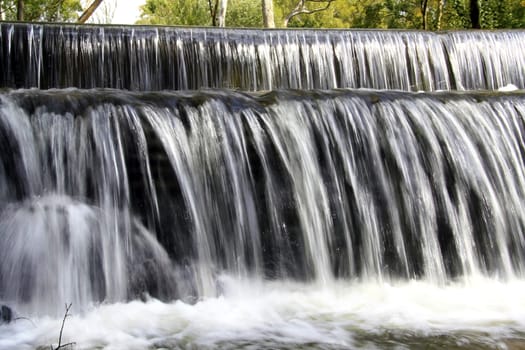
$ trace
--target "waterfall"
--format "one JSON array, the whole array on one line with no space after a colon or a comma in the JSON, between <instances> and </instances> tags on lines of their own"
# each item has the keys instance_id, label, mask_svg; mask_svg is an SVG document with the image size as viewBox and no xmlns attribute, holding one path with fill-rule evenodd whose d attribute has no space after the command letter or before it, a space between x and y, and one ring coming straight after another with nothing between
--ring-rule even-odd
<instances>
[{"instance_id":1,"label":"waterfall","mask_svg":"<svg viewBox=\"0 0 525 350\"><path fill-rule=\"evenodd\" d=\"M442 284L457 276L497 276L504 279L524 275L523 254L525 215L522 210L525 193L524 163L522 157L525 102L521 93L486 96L480 94L331 91L327 92L279 92L252 94L217 91L137 93L108 90L75 90L35 91L19 90L1 94L0 132L4 137L0 189L4 212L0 225L6 238L2 245L1 285L5 299L38 292L52 299L47 303L60 305L68 286L90 291L71 291L80 302L125 299L140 289L166 297L185 297L175 292L176 274L162 278L165 284L126 285L135 271L128 265L141 264L144 253L136 253L134 222L143 222L142 240L157 243L147 249L161 252L146 260L161 275L171 258L176 263L175 271L187 271L180 291L199 297L217 294L217 273L222 271L239 277L290 278L327 283L337 278L387 280L420 278ZM58 252L80 260L79 269L62 273L58 254L45 254L62 245ZM37 265L29 270L37 277L19 271ZM27 248L37 242L38 253ZM43 286L33 279L43 277ZM66 264L76 269L76 262Z\"/></svg>"},{"instance_id":2,"label":"waterfall","mask_svg":"<svg viewBox=\"0 0 525 350\"><path fill-rule=\"evenodd\" d=\"M47 347L65 302L73 304L72 331L85 348L274 348L380 348L392 344L439 344L446 349L465 342L475 347L513 347L508 341L525 339L522 295L525 285L525 31L472 31L440 32L361 30L270 30L0 23L0 304L39 320L34 331L19 323L0 326L0 349ZM84 331L88 324L96 331Z\"/></svg>"},{"instance_id":3,"label":"waterfall","mask_svg":"<svg viewBox=\"0 0 525 350\"><path fill-rule=\"evenodd\" d=\"M429 33L431 32L362 30L358 31L326 30L321 31L229 29L218 31L202 28L86 26L0 23L0 61L2 65L0 76L0 86L22 88L111 88L144 91L170 89L229 88L247 90L362 88L416 91L497 89L510 84L525 89L525 33L521 31L494 31Z\"/></svg>"}]
</instances>

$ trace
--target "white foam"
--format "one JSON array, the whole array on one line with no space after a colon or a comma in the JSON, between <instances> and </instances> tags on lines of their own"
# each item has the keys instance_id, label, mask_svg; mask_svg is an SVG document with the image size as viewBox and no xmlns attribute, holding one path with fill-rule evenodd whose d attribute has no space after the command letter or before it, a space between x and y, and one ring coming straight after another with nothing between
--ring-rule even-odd
<instances>
[{"instance_id":1,"label":"white foam","mask_svg":"<svg viewBox=\"0 0 525 350\"><path fill-rule=\"evenodd\" d=\"M503 92L510 92L519 90L519 88L513 84L509 84L505 86L499 88L498 91Z\"/></svg>"},{"instance_id":2,"label":"white foam","mask_svg":"<svg viewBox=\"0 0 525 350\"><path fill-rule=\"evenodd\" d=\"M499 282L483 279L440 287L423 282L408 282L396 284L358 283L336 283L329 287L280 282L262 283L224 279L224 293L221 297L204 300L192 305L178 301L168 304L156 300L102 305L83 315L75 315L66 321L63 342L76 342L75 349L139 349L181 347L215 347L226 344L270 344L283 347L301 344L322 344L335 347L350 347L357 334L379 335L385 332L405 332L422 337L446 334L486 334L492 339L510 337L513 333L525 331L525 281ZM61 319L41 318L31 322L24 320L0 327L0 349L33 349L39 346L56 345Z\"/></svg>"}]
</instances>

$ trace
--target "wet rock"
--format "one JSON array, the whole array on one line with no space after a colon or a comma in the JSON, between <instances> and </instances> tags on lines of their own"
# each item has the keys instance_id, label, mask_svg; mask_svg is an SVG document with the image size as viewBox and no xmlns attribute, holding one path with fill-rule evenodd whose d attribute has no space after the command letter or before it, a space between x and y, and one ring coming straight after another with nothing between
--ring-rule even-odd
<instances>
[{"instance_id":1,"label":"wet rock","mask_svg":"<svg viewBox=\"0 0 525 350\"><path fill-rule=\"evenodd\" d=\"M11 323L9 322L13 321L13 313L12 309L5 305L1 305L0 308L0 324L7 323Z\"/></svg>"}]
</instances>

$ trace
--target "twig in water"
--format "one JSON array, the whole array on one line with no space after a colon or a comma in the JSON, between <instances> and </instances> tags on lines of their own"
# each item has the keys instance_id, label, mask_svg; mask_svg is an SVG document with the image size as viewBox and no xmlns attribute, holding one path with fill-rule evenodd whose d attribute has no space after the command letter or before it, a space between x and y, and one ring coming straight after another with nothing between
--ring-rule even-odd
<instances>
[{"instance_id":1,"label":"twig in water","mask_svg":"<svg viewBox=\"0 0 525 350\"><path fill-rule=\"evenodd\" d=\"M25 317L18 317L13 320L14 321L21 320L25 320L30 322L35 328L37 327L35 323L30 319Z\"/></svg>"},{"instance_id":2,"label":"twig in water","mask_svg":"<svg viewBox=\"0 0 525 350\"><path fill-rule=\"evenodd\" d=\"M59 335L58 343L57 347L53 349L51 346L51 349L54 350L58 350L75 344L77 343L73 342L61 345L63 331L66 319L66 318L70 316L69 311L72 305L72 303L68 304L70 305L65 304L66 309L62 323Z\"/></svg>"}]
</instances>

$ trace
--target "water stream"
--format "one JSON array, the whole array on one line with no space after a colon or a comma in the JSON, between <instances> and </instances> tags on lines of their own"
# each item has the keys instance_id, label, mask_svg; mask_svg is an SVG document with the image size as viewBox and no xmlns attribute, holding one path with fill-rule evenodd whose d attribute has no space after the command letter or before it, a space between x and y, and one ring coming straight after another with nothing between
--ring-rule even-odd
<instances>
[{"instance_id":1,"label":"water stream","mask_svg":"<svg viewBox=\"0 0 525 350\"><path fill-rule=\"evenodd\" d=\"M438 33L414 31L348 30L270 30L236 29L211 30L207 28L150 27L130 26L86 26L0 23L0 60L3 68L0 72L0 86L23 88L112 88L142 91L170 89L182 90L208 88L230 88L246 90L363 88L413 91L497 89L511 84L525 89L525 31L463 31Z\"/></svg>"},{"instance_id":2,"label":"water stream","mask_svg":"<svg viewBox=\"0 0 525 350\"><path fill-rule=\"evenodd\" d=\"M0 99L0 304L10 306L18 320L0 325L0 349L44 349L57 344L66 302L74 304L65 326L63 342L75 342L74 349L442 349L519 349L525 343L525 160L525 93L523 32L456 32L442 33L367 31L273 31L9 24L0 24L1 95Z\"/></svg>"}]
</instances>

